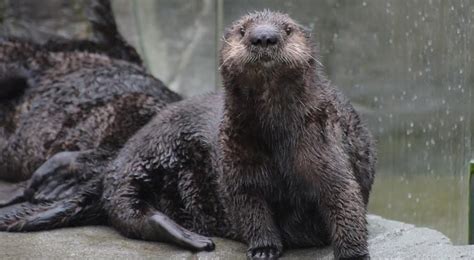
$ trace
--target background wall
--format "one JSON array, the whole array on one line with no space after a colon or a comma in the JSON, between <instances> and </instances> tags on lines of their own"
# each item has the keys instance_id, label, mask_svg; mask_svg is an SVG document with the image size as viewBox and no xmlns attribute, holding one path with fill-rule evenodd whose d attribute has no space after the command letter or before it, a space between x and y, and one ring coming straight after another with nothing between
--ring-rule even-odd
<instances>
[{"instance_id":1,"label":"background wall","mask_svg":"<svg viewBox=\"0 0 474 260\"><path fill-rule=\"evenodd\" d=\"M474 155L473 143L474 111L473 97L474 89L473 57L474 53L474 2L467 0L415 0L411 1L379 0L364 1L360 0L262 0L258 1L202 0L114 0L113 4L121 30L142 54L151 72L177 91L188 96L216 89L219 85L216 57L223 28L248 11L267 8L286 12L312 30L314 39L321 47L322 61L331 80L343 90L367 121L378 142L379 163L377 176L369 208L371 212L387 217L439 229L459 244L467 242L468 162ZM85 21L84 10L87 2L60 0L37 1L33 0L0 0L0 34L29 37L41 42L51 37L80 38L89 37L90 29Z\"/></svg>"}]
</instances>

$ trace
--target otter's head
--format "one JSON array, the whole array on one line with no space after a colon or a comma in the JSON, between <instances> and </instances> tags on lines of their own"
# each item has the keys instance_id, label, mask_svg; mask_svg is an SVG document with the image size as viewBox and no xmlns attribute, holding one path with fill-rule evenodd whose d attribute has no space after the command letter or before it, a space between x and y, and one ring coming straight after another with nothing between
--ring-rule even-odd
<instances>
[{"instance_id":1,"label":"otter's head","mask_svg":"<svg viewBox=\"0 0 474 260\"><path fill-rule=\"evenodd\" d=\"M314 62L312 45L309 34L297 23L287 15L279 12L264 11L262 12L255 12L247 15L232 24L227 30L223 39L223 43L220 55L220 66L222 70L233 73L240 73L246 71L259 71L261 72L283 66L286 68L301 69L311 66Z\"/></svg>"}]
</instances>

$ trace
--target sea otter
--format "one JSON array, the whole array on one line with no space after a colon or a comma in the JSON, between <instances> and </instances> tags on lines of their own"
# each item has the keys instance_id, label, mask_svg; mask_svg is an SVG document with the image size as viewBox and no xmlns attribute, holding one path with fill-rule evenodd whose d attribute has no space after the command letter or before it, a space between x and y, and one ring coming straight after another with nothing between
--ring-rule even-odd
<instances>
[{"instance_id":1,"label":"sea otter","mask_svg":"<svg viewBox=\"0 0 474 260\"><path fill-rule=\"evenodd\" d=\"M123 40L117 29L109 1L98 0L93 3L90 19L97 41L78 40L57 42L53 41L40 45L19 39L0 39L0 179L12 181L27 180L34 171L49 158L61 151L81 151L103 147L116 147L121 145L162 107L169 102L180 100L179 96L168 89L158 80L149 75L141 65L141 60L136 51Z\"/></svg>"},{"instance_id":2,"label":"sea otter","mask_svg":"<svg viewBox=\"0 0 474 260\"><path fill-rule=\"evenodd\" d=\"M98 181L99 174L90 174L90 165L78 170L74 166L64 167L76 169L73 173L48 171L49 166L35 173L28 189L0 211L0 230L25 231L87 223L105 221L126 236L146 240L171 242L193 250L212 250L215 246L207 236L218 236L238 240L249 245L247 255L249 259L274 259L280 257L284 249L332 245L337 259L369 259L367 240L366 209L374 176L375 154L371 135L349 102L326 80L308 33L286 14L264 11L249 14L236 21L225 33L220 58L220 67L224 88L223 92L200 96L167 105L147 124L137 132L109 162L98 167L104 178ZM87 203L78 205L49 195L61 187L56 180L72 183L77 196L88 197ZM38 211L22 213L22 204L37 204ZM94 164L93 160L82 165Z\"/></svg>"},{"instance_id":3,"label":"sea otter","mask_svg":"<svg viewBox=\"0 0 474 260\"><path fill-rule=\"evenodd\" d=\"M96 202L100 198L102 177L101 166L106 164L132 134L151 119L162 107L171 102L178 101L181 97L164 86L162 82L147 73L136 50L123 39L117 28L109 0L92 0L88 17L92 25L95 40L50 41L43 45L38 45L27 40L6 38L0 40L0 179L15 181L26 179L35 174L5 201L0 201L1 222L9 219L24 220L16 223L26 230L35 230L63 226L62 214L70 214L70 209L76 210L74 216L68 219L77 224L97 223L102 221L102 215L95 213L101 209ZM40 181L45 181L49 186L38 188L38 192L33 192ZM77 171L81 172L82 179L68 177ZM35 216L39 219L47 217L48 222L35 221ZM52 210L62 213L58 215L47 215ZM53 200L57 203L44 203ZM15 206L4 207L11 204Z\"/></svg>"}]
</instances>

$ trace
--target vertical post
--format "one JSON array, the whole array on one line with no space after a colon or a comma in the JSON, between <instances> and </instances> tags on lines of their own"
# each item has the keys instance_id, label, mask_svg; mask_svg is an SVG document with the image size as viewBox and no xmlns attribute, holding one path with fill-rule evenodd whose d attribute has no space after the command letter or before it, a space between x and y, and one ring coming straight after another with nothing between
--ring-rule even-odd
<instances>
[{"instance_id":1,"label":"vertical post","mask_svg":"<svg viewBox=\"0 0 474 260\"><path fill-rule=\"evenodd\" d=\"M469 206L468 212L469 210L468 223L469 221L468 239L468 243L470 244L474 244L474 160L471 160L470 164L469 179L469 197L468 199L469 203L468 208Z\"/></svg>"},{"instance_id":2,"label":"vertical post","mask_svg":"<svg viewBox=\"0 0 474 260\"><path fill-rule=\"evenodd\" d=\"M216 48L215 53L215 78L216 90L220 89L222 85L222 81L219 69L219 60L218 62L221 45L221 38L223 34L224 26L224 0L217 0L215 1L216 7L216 20L215 31L216 29L215 36L216 34L215 44Z\"/></svg>"}]
</instances>

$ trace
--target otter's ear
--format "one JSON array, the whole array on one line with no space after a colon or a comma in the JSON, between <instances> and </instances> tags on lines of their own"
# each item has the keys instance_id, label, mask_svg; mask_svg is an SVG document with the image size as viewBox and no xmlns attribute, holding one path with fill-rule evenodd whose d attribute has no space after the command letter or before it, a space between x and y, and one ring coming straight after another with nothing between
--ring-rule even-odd
<instances>
[{"instance_id":1,"label":"otter's ear","mask_svg":"<svg viewBox=\"0 0 474 260\"><path fill-rule=\"evenodd\" d=\"M301 31L302 31L306 38L311 39L312 35L312 29L309 27L300 25L300 27L299 25Z\"/></svg>"},{"instance_id":2,"label":"otter's ear","mask_svg":"<svg viewBox=\"0 0 474 260\"><path fill-rule=\"evenodd\" d=\"M231 34L234 29L234 26L229 26L231 27L227 27L224 31L224 39L225 39L229 38Z\"/></svg>"}]
</instances>

